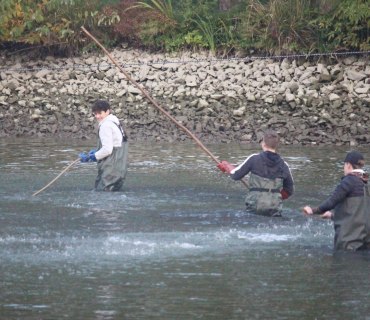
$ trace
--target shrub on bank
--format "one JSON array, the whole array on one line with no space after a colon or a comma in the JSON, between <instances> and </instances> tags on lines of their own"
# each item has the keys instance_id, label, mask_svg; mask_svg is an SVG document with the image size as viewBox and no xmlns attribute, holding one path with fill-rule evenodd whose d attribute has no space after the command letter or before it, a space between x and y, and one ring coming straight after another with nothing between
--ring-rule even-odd
<instances>
[{"instance_id":1,"label":"shrub on bank","mask_svg":"<svg viewBox=\"0 0 370 320\"><path fill-rule=\"evenodd\" d=\"M33 46L54 52L64 51L68 54L78 52L87 46L86 38L81 30L81 26L84 26L92 31L94 34L112 44L114 40L114 33L111 32L110 27L119 21L119 17L116 11L112 10L109 6L113 1L105 0L1 0L0 9L0 43L19 44Z\"/></svg>"},{"instance_id":2,"label":"shrub on bank","mask_svg":"<svg viewBox=\"0 0 370 320\"><path fill-rule=\"evenodd\" d=\"M90 49L93 45L80 30L83 25L108 46L113 46L123 42L135 47L152 50L171 51L208 49L215 54L227 55L239 50L255 51L272 54L321 52L331 50L369 50L369 30L370 12L367 0L184 0L180 1L168 0L33 0L2 0L0 6L0 43L11 44L16 43L51 48L57 52L64 48L68 54Z\"/></svg>"}]
</instances>

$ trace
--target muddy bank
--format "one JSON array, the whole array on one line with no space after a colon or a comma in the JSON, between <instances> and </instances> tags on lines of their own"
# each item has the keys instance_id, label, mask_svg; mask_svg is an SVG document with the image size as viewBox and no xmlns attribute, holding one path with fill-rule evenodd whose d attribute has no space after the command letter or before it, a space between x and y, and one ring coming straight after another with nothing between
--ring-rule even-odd
<instances>
[{"instance_id":1,"label":"muddy bank","mask_svg":"<svg viewBox=\"0 0 370 320\"><path fill-rule=\"evenodd\" d=\"M366 57L345 57L341 59L315 62L286 59L280 61L264 59L210 61L205 55L185 53L180 56L150 55L146 52L114 50L113 56L135 80L139 82L173 116L205 142L236 141L247 143L258 141L263 130L273 128L280 132L284 144L328 144L349 145L366 144L370 142L369 122L370 114L370 67ZM189 138L156 110L105 56L92 56L63 59L48 58L42 61L27 61L27 57L21 56L10 59L3 54L0 59L0 136L19 136L95 138L96 125L90 111L90 103L99 97L110 101L114 112L124 123L131 140L148 141L181 141Z\"/></svg>"}]
</instances>

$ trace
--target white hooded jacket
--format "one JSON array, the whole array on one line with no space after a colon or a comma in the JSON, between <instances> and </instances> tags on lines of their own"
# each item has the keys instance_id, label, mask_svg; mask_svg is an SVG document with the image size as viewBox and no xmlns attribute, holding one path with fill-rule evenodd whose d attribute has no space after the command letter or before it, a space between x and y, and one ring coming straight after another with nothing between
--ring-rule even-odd
<instances>
[{"instance_id":1,"label":"white hooded jacket","mask_svg":"<svg viewBox=\"0 0 370 320\"><path fill-rule=\"evenodd\" d=\"M99 138L101 142L102 146L95 154L96 159L99 160L104 159L112 153L114 147L120 147L122 143L122 134L119 128L119 119L114 115L110 114L102 120L99 124Z\"/></svg>"}]
</instances>

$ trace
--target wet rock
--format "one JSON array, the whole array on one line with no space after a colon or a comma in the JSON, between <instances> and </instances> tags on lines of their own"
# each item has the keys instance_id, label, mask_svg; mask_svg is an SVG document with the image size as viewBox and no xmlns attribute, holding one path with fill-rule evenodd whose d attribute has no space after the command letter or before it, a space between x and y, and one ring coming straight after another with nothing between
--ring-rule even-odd
<instances>
[{"instance_id":1,"label":"wet rock","mask_svg":"<svg viewBox=\"0 0 370 320\"><path fill-rule=\"evenodd\" d=\"M198 105L198 110L202 110L210 104L205 100L203 99L199 99L198 102L197 107Z\"/></svg>"},{"instance_id":2,"label":"wet rock","mask_svg":"<svg viewBox=\"0 0 370 320\"><path fill-rule=\"evenodd\" d=\"M47 69L44 69L39 71L33 76L36 78L44 78L51 73L51 71Z\"/></svg>"},{"instance_id":3,"label":"wet rock","mask_svg":"<svg viewBox=\"0 0 370 320\"><path fill-rule=\"evenodd\" d=\"M351 69L346 72L347 74L348 79L356 81L360 81L366 78L366 74L365 73L356 71L356 70Z\"/></svg>"},{"instance_id":4,"label":"wet rock","mask_svg":"<svg viewBox=\"0 0 370 320\"><path fill-rule=\"evenodd\" d=\"M352 58L334 65L285 59L281 63L270 60L215 62L202 61L198 63L170 65L159 63L164 57L151 57L146 53L115 50L114 54L126 61L146 61L143 65L128 66L127 70L175 117L208 141L226 141L235 140L249 142L258 140L256 132L261 132L270 126L280 130L285 143L319 144L324 143L349 144L353 141L360 143L368 143L368 111L370 100L368 80L370 69L364 61ZM132 139L143 139L148 140L160 138L164 141L180 141L185 136L180 132L154 108L149 107L150 103L142 96L141 91L134 86L104 58L94 56L87 58L73 58L62 61L55 59L29 63L29 67L40 67L44 64L45 69L27 73L0 72L0 109L1 117L0 134L29 135L57 134L62 136L87 137L96 135L96 125L89 109L92 101L98 98L110 99L114 112L123 119ZM63 71L50 73L49 67L63 66ZM145 64L156 60L155 67ZM75 63L86 68L74 68ZM25 67L15 61L14 66ZM332 134L324 135L326 129Z\"/></svg>"},{"instance_id":5,"label":"wet rock","mask_svg":"<svg viewBox=\"0 0 370 320\"><path fill-rule=\"evenodd\" d=\"M331 93L329 96L329 100L332 101L334 101L340 99L340 96L334 93Z\"/></svg>"},{"instance_id":6,"label":"wet rock","mask_svg":"<svg viewBox=\"0 0 370 320\"><path fill-rule=\"evenodd\" d=\"M320 74L318 82L319 81L320 83L331 82L332 78L333 77L329 74Z\"/></svg>"},{"instance_id":7,"label":"wet rock","mask_svg":"<svg viewBox=\"0 0 370 320\"><path fill-rule=\"evenodd\" d=\"M233 111L233 115L238 117L239 115L239 117L243 115L245 113L246 107L244 106L238 109Z\"/></svg>"},{"instance_id":8,"label":"wet rock","mask_svg":"<svg viewBox=\"0 0 370 320\"><path fill-rule=\"evenodd\" d=\"M370 86L366 86L368 87L363 87L355 88L354 91L359 94L367 94L369 91Z\"/></svg>"},{"instance_id":9,"label":"wet rock","mask_svg":"<svg viewBox=\"0 0 370 320\"><path fill-rule=\"evenodd\" d=\"M295 100L295 96L293 94L289 93L288 92L285 96L285 100L288 102L291 102Z\"/></svg>"},{"instance_id":10,"label":"wet rock","mask_svg":"<svg viewBox=\"0 0 370 320\"><path fill-rule=\"evenodd\" d=\"M197 87L198 85L197 81L197 77L192 75L188 75L190 76L186 76L185 81L186 82L186 86L191 87Z\"/></svg>"}]
</instances>

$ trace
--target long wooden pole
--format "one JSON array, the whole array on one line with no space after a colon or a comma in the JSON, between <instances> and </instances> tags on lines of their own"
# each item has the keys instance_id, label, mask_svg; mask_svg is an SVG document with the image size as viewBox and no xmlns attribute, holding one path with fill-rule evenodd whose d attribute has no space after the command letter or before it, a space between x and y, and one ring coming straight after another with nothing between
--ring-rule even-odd
<instances>
[{"instance_id":1,"label":"long wooden pole","mask_svg":"<svg viewBox=\"0 0 370 320\"><path fill-rule=\"evenodd\" d=\"M221 162L203 145L203 144L193 133L180 123L163 108L159 104L150 94L127 73L116 61L101 43L82 26L82 30L102 49L108 57L118 68L134 86L138 88L149 101L169 119L173 122L190 136L203 151L204 151L217 163Z\"/></svg>"},{"instance_id":2,"label":"long wooden pole","mask_svg":"<svg viewBox=\"0 0 370 320\"><path fill-rule=\"evenodd\" d=\"M60 177L75 164L80 161L80 158L78 158L71 163L64 169L63 169L61 173L51 181L45 186L41 189L33 194L32 196L35 196L43 191L56 181Z\"/></svg>"},{"instance_id":3,"label":"long wooden pole","mask_svg":"<svg viewBox=\"0 0 370 320\"><path fill-rule=\"evenodd\" d=\"M201 149L218 164L220 162L204 145L192 132L179 122L172 116L162 107L160 105L151 95L126 72L117 62L102 44L91 34L83 27L81 27L85 34L93 40L105 53L112 62L126 77L135 87L139 89L146 98L161 112L169 119L173 122L190 136ZM246 182L243 180L241 180L244 185L247 186Z\"/></svg>"}]
</instances>

